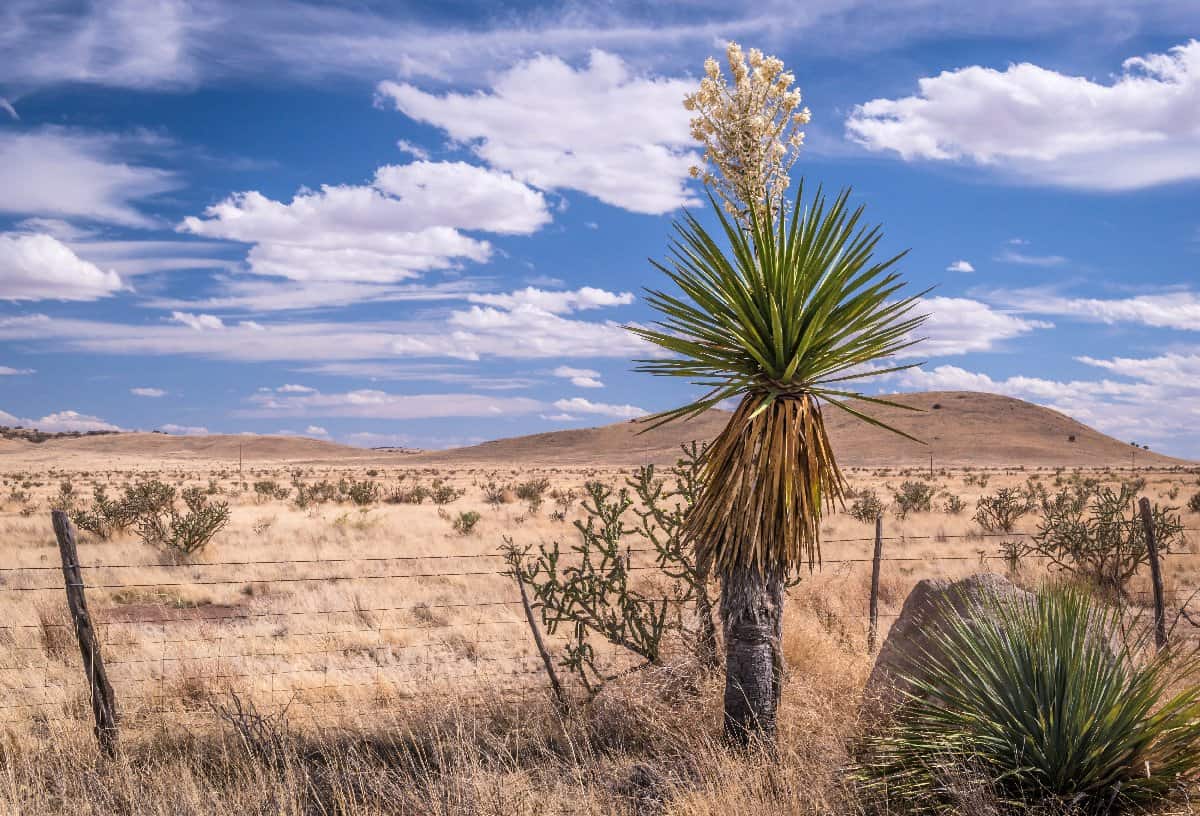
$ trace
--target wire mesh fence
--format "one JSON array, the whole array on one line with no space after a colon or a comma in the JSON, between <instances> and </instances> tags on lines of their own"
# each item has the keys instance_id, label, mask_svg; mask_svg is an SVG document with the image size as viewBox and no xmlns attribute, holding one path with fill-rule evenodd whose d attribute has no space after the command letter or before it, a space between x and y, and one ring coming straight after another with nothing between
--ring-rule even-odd
<instances>
[{"instance_id":1,"label":"wire mesh fence","mask_svg":"<svg viewBox=\"0 0 1200 816\"><path fill-rule=\"evenodd\" d=\"M80 565L105 663L124 722L169 723L204 714L213 696L234 689L264 711L285 708L315 718L381 712L441 699L458 706L485 704L542 692L546 679L526 621L517 586L500 551L419 555L408 553L167 563L89 562L85 554ZM90 724L89 681L79 669L79 651L63 597L62 567L47 563L0 567L0 596L10 617L0 623L0 725ZM1032 531L951 535L883 535L880 563L910 583L935 575L1006 567L1012 556L999 551L999 542L1031 537ZM858 570L864 577L871 571L873 536L826 538L830 556L800 582L811 595L825 582ZM1179 579L1163 592L1169 606L1177 610L1200 597L1197 581ZM841 620L866 632L869 599L865 591L840 613ZM656 549L630 546L629 570L654 575ZM1168 572L1187 561L1200 568L1200 556L1181 551L1168 556ZM884 604L882 634L899 613L902 597ZM630 658L614 647L603 656L615 665ZM1048 557L1031 552L1022 558L1053 568ZM1137 588L1130 593L1134 603L1146 603L1150 591ZM1176 576L1200 577L1198 569L1175 569ZM550 638L552 648L562 645L561 636Z\"/></svg>"}]
</instances>

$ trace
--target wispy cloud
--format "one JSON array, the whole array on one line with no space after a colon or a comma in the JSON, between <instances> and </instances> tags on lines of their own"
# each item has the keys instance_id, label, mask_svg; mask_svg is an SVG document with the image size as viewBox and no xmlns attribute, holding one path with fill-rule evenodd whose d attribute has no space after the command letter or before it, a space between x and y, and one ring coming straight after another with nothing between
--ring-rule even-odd
<instances>
[{"instance_id":1,"label":"wispy cloud","mask_svg":"<svg viewBox=\"0 0 1200 816\"><path fill-rule=\"evenodd\" d=\"M1059 266L1066 263L1068 259L1060 255L1037 255L1006 249L996 256L996 261L1021 265L1045 267Z\"/></svg>"},{"instance_id":2,"label":"wispy cloud","mask_svg":"<svg viewBox=\"0 0 1200 816\"><path fill-rule=\"evenodd\" d=\"M254 407L238 410L237 415L245 417L344 417L386 419L415 419L445 417L490 417L536 413L544 407L540 401L523 397L496 397L467 393L431 394L394 394L378 390L362 389L350 392L327 394L280 395L255 394L248 400Z\"/></svg>"},{"instance_id":3,"label":"wispy cloud","mask_svg":"<svg viewBox=\"0 0 1200 816\"><path fill-rule=\"evenodd\" d=\"M128 154L132 143L140 138L54 127L46 127L34 130L0 130L0 212L91 220L135 227L156 227L157 221L137 206L152 196L180 187L182 181L173 172L134 163Z\"/></svg>"},{"instance_id":4,"label":"wispy cloud","mask_svg":"<svg viewBox=\"0 0 1200 816\"><path fill-rule=\"evenodd\" d=\"M596 402L580 397L558 399L552 404L556 409L570 415L582 414L597 415L624 419L640 417L648 413L645 409L629 404L611 404L600 402Z\"/></svg>"},{"instance_id":5,"label":"wispy cloud","mask_svg":"<svg viewBox=\"0 0 1200 816\"><path fill-rule=\"evenodd\" d=\"M1034 314L1061 316L1110 324L1131 323L1154 327L1193 331L1200 331L1200 294L1189 289L1160 294L1149 294L1110 299L1082 297L1066 297L1041 290L992 291L990 297L1019 312Z\"/></svg>"}]
</instances>

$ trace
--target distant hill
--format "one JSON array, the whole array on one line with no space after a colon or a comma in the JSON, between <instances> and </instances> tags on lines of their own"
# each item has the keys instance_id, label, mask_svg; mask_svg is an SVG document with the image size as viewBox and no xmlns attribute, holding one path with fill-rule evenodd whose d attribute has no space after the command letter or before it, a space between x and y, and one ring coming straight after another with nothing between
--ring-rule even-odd
<instances>
[{"instance_id":1,"label":"distant hill","mask_svg":"<svg viewBox=\"0 0 1200 816\"><path fill-rule=\"evenodd\" d=\"M928 443L921 445L874 427L830 405L824 413L832 444L842 467L927 466L931 452L936 466L1129 466L1132 452L1138 466L1167 466L1192 463L1133 447L1058 412L1014 398L979 392L923 392L888 396L893 401L922 410L912 411L875 405L857 405L861 410ZM646 462L671 463L677 458L681 441L711 439L727 424L729 413L713 410L686 423L673 423L639 434L645 425L632 421L586 429L559 431L493 441L470 447L412 455L410 463L504 465L512 463L573 466L590 465L628 466Z\"/></svg>"},{"instance_id":2,"label":"distant hill","mask_svg":"<svg viewBox=\"0 0 1200 816\"><path fill-rule=\"evenodd\" d=\"M379 455L369 450L306 437L266 435L177 435L135 432L52 439L36 444L6 440L19 447L0 447L0 464L7 454L15 454L36 461L54 461L59 458L102 460L116 465L173 460L219 461L236 464L240 456L244 462L299 462L352 460Z\"/></svg>"},{"instance_id":3,"label":"distant hill","mask_svg":"<svg viewBox=\"0 0 1200 816\"><path fill-rule=\"evenodd\" d=\"M22 440L0 440L0 464L89 462L93 466L123 467L177 461L237 463L239 454L245 462L511 467L527 466L604 467L674 462L684 441L712 439L728 422L729 413L713 410L700 417L640 433L646 426L637 420L591 428L564 430L498 440L472 446L441 451L371 450L302 437L241 435L175 436L156 433L124 433L49 439L36 445ZM872 405L861 407L870 414L927 442L923 446L869 425L833 407L826 408L826 423L842 467L927 466L932 452L935 466L1115 466L1164 467L1195 464L1134 447L1052 410L1009 397L975 392L925 392L896 395L890 399L921 410L911 411Z\"/></svg>"}]
</instances>

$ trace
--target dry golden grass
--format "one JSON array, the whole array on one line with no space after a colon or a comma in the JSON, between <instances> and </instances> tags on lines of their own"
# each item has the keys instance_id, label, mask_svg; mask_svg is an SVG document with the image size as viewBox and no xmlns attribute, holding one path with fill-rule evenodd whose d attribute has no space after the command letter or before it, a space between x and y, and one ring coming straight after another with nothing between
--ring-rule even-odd
<instances>
[{"instance_id":1,"label":"dry golden grass","mask_svg":"<svg viewBox=\"0 0 1200 816\"><path fill-rule=\"evenodd\" d=\"M405 469L372 465L303 467L303 481L373 478L385 487L444 479L467 493L442 509L432 504L321 505L301 511L289 501L261 499L250 486L263 478L290 485L289 467L254 465L241 474L217 462L110 472L96 459L70 473L41 469L0 471L0 811L16 813L560 813L776 814L859 813L863 808L841 774L858 728L858 703L872 660L865 650L872 527L839 513L823 522L825 566L790 589L784 646L789 672L781 714L779 763L729 753L720 745L720 678L702 675L676 644L664 669L636 673L612 685L563 723L552 712L513 585L496 553L503 534L522 542L573 541L578 502L558 520L551 499L534 513L520 501L488 506L481 485L547 477L553 488L580 492L589 478L620 484L627 474L617 469ZM174 565L129 533L104 542L82 533L80 547L92 607L122 714L122 754L108 762L95 749L77 648L70 633L48 505L64 477L87 499L95 482L118 494L122 485L147 474L179 486L216 484L233 507L232 522L192 564ZM938 470L935 512L886 517L880 613L883 635L915 581L1001 568L994 538L980 536L971 516L978 497L1035 477L1051 488L1071 470ZM287 745L278 757L251 756L212 709L234 692L267 713L288 705ZM1181 507L1200 488L1194 471L1138 471L1152 499ZM1200 533L1189 532L1187 547L1167 559L1167 589L1179 595L1200 584ZM852 488L874 488L886 502L902 482L929 474L882 469L847 471ZM483 515L471 535L456 534L450 519L466 509ZM963 498L968 510L955 516L940 510L949 493ZM1132 474L1115 470L1086 472L1113 484ZM1022 580L1038 581L1040 566L1028 565ZM1200 529L1200 516L1183 512L1186 526Z\"/></svg>"}]
</instances>

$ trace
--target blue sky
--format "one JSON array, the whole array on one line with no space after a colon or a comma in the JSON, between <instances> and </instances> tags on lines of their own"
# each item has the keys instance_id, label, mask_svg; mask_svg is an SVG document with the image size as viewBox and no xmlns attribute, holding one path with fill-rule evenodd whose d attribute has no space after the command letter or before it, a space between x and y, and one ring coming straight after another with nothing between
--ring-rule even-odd
<instances>
[{"instance_id":1,"label":"blue sky","mask_svg":"<svg viewBox=\"0 0 1200 816\"><path fill-rule=\"evenodd\" d=\"M870 385L871 390L966 389L1002 392L1060 409L1107 432L1166 452L1200 458L1200 6L1193 2L1012 2L989 9L947 0L764 2L742 11L720 3L649 4L339 3L114 0L104 3L9 0L0 9L0 421L57 430L106 428L303 434L361 445L450 446L521 433L593 425L672 407L693 396L688 386L633 373L631 359L648 353L622 326L651 320L641 289L662 284L646 258L663 256L672 221L703 194L686 172L696 158L681 100L729 38L780 56L795 74L814 117L792 176L833 189L848 185L886 235L882 252L911 249L901 268L914 287L932 286L919 368Z\"/></svg>"}]
</instances>

